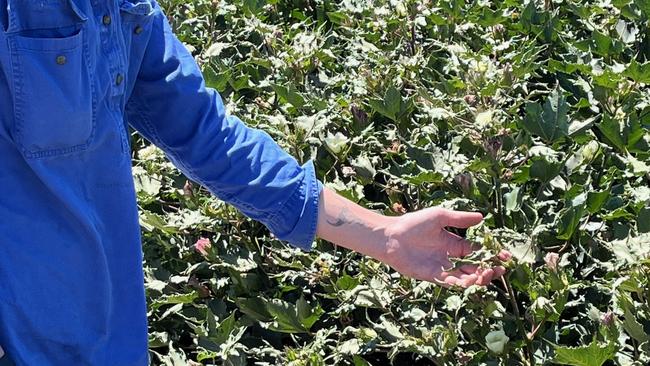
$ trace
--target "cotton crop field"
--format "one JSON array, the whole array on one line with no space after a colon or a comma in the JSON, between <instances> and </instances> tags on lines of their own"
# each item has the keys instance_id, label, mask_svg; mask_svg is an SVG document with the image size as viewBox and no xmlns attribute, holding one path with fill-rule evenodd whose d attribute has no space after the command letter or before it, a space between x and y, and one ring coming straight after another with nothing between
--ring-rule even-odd
<instances>
[{"instance_id":1,"label":"cotton crop field","mask_svg":"<svg viewBox=\"0 0 650 366\"><path fill-rule=\"evenodd\" d=\"M310 252L302 252L272 237L264 226L248 219L179 172L159 150L133 134L134 177L139 195L150 333L150 354L153 365L505 365L649 365L650 353L650 0L445 1L357 0L163 0L162 4L175 31L202 67L208 85L220 91L231 114L267 132L302 164L312 158L323 183L356 203L391 216L435 206L483 212L485 223L461 233L483 248L456 264L489 260L503 248L513 252L506 276L486 287L446 288L404 277L382 263L320 240Z\"/></svg>"}]
</instances>

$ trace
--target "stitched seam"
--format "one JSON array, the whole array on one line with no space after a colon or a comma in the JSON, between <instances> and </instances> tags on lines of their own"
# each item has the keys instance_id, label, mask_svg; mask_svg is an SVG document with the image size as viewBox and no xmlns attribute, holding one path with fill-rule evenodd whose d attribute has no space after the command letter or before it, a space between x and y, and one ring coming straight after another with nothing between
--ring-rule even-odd
<instances>
[{"instance_id":1,"label":"stitched seam","mask_svg":"<svg viewBox=\"0 0 650 366\"><path fill-rule=\"evenodd\" d=\"M303 178L284 202L280 206L277 210L270 215L267 220L273 225L278 225L277 218L280 213L284 211L289 203L294 199L294 196L299 195L301 191L301 189L305 184L306 174L304 174ZM297 167L296 171L301 171L301 169ZM308 186L307 189L308 191Z\"/></svg>"},{"instance_id":2,"label":"stitched seam","mask_svg":"<svg viewBox=\"0 0 650 366\"><path fill-rule=\"evenodd\" d=\"M28 154L27 150L23 148L22 143L23 139L23 135L20 123L19 122L23 117L20 95L22 94L22 86L21 79L22 81L19 65L17 53L11 51L16 47L13 39L7 39L9 46L9 55L11 56L12 78L12 82L14 86L13 100L14 108L14 128L18 142L21 142L21 149L26 156Z\"/></svg>"},{"instance_id":3,"label":"stitched seam","mask_svg":"<svg viewBox=\"0 0 650 366\"><path fill-rule=\"evenodd\" d=\"M311 248L311 243L315 239L316 235L318 220L318 212L320 199L320 195L321 191L318 189L319 185L317 180L312 182L312 214L311 230L308 238L309 242L305 243L305 249L310 250Z\"/></svg>"}]
</instances>

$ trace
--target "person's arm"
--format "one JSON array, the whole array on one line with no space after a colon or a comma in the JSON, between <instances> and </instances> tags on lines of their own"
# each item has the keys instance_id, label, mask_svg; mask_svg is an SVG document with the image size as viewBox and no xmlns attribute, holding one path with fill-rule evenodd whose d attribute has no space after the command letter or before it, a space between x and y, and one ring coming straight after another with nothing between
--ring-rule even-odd
<instances>
[{"instance_id":1,"label":"person's arm","mask_svg":"<svg viewBox=\"0 0 650 366\"><path fill-rule=\"evenodd\" d=\"M159 5L154 2L154 14L145 31L133 36L133 49L143 48L142 61L126 107L127 121L145 138L162 149L170 160L189 178L201 184L216 196L234 206L247 216L265 224L275 236L305 250L310 250L315 236L318 202L322 186L317 179L312 162L301 165L272 140L267 133L247 126L238 118L227 113L221 97L214 89L206 87L201 71L193 57L174 34L167 19Z\"/></svg>"},{"instance_id":2,"label":"person's arm","mask_svg":"<svg viewBox=\"0 0 650 366\"><path fill-rule=\"evenodd\" d=\"M477 268L465 267L463 272L445 273L440 270L449 267L448 253L456 256L468 252L469 245L443 230L447 226L466 226L480 222L479 216L436 209L429 209L395 218L381 216L348 201L329 190L325 190L317 179L311 162L301 166L263 131L247 127L241 120L226 113L222 100L216 91L206 87L202 74L193 57L176 37L160 7L154 1L155 9L150 30L138 37L147 37L142 62L126 108L128 122L146 138L161 148L177 167L190 178L202 184L217 196L236 207L246 215L266 225L277 237L305 250L309 250L316 234L324 239L383 261L402 273L415 278L465 286L475 283L484 284L504 272L501 267L479 273Z\"/></svg>"},{"instance_id":3,"label":"person's arm","mask_svg":"<svg viewBox=\"0 0 650 366\"><path fill-rule=\"evenodd\" d=\"M474 265L463 265L458 269L448 272L444 271L452 266L449 257L462 257L472 252L472 245L462 238L444 229L448 227L466 228L480 223L484 217L479 213L453 211L440 208L430 208L396 217L384 216L366 209L342 197L329 189L324 189L321 196L318 219L317 235L323 239L382 261L407 276L444 285L456 285L466 287L474 284L485 285L504 274L506 269L502 266L490 267L481 267ZM508 260L511 253L503 252L498 255L501 260Z\"/></svg>"}]
</instances>

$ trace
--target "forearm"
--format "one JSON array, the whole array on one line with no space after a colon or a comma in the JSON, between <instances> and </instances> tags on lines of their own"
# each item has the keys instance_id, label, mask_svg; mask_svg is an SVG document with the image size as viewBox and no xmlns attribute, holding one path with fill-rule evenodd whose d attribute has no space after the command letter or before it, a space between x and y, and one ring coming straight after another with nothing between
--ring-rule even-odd
<instances>
[{"instance_id":1,"label":"forearm","mask_svg":"<svg viewBox=\"0 0 650 366\"><path fill-rule=\"evenodd\" d=\"M372 257L381 260L385 257L387 237L387 228L394 222L395 218L379 214L364 208L342 197L328 188L324 188L320 198L317 229L317 236L338 245Z\"/></svg>"}]
</instances>

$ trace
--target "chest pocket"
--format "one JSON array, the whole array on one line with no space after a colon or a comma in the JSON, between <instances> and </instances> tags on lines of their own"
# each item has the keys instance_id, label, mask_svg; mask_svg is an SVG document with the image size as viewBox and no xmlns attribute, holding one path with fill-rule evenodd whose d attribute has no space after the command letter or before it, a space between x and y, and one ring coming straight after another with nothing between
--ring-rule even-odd
<instances>
[{"instance_id":1,"label":"chest pocket","mask_svg":"<svg viewBox=\"0 0 650 366\"><path fill-rule=\"evenodd\" d=\"M86 32L87 18L71 0L49 0L37 1L9 0L5 35L9 49L15 121L13 135L16 143L27 158L42 158L75 153L87 149L92 140L95 128L96 97L90 70L88 41Z\"/></svg>"}]
</instances>

